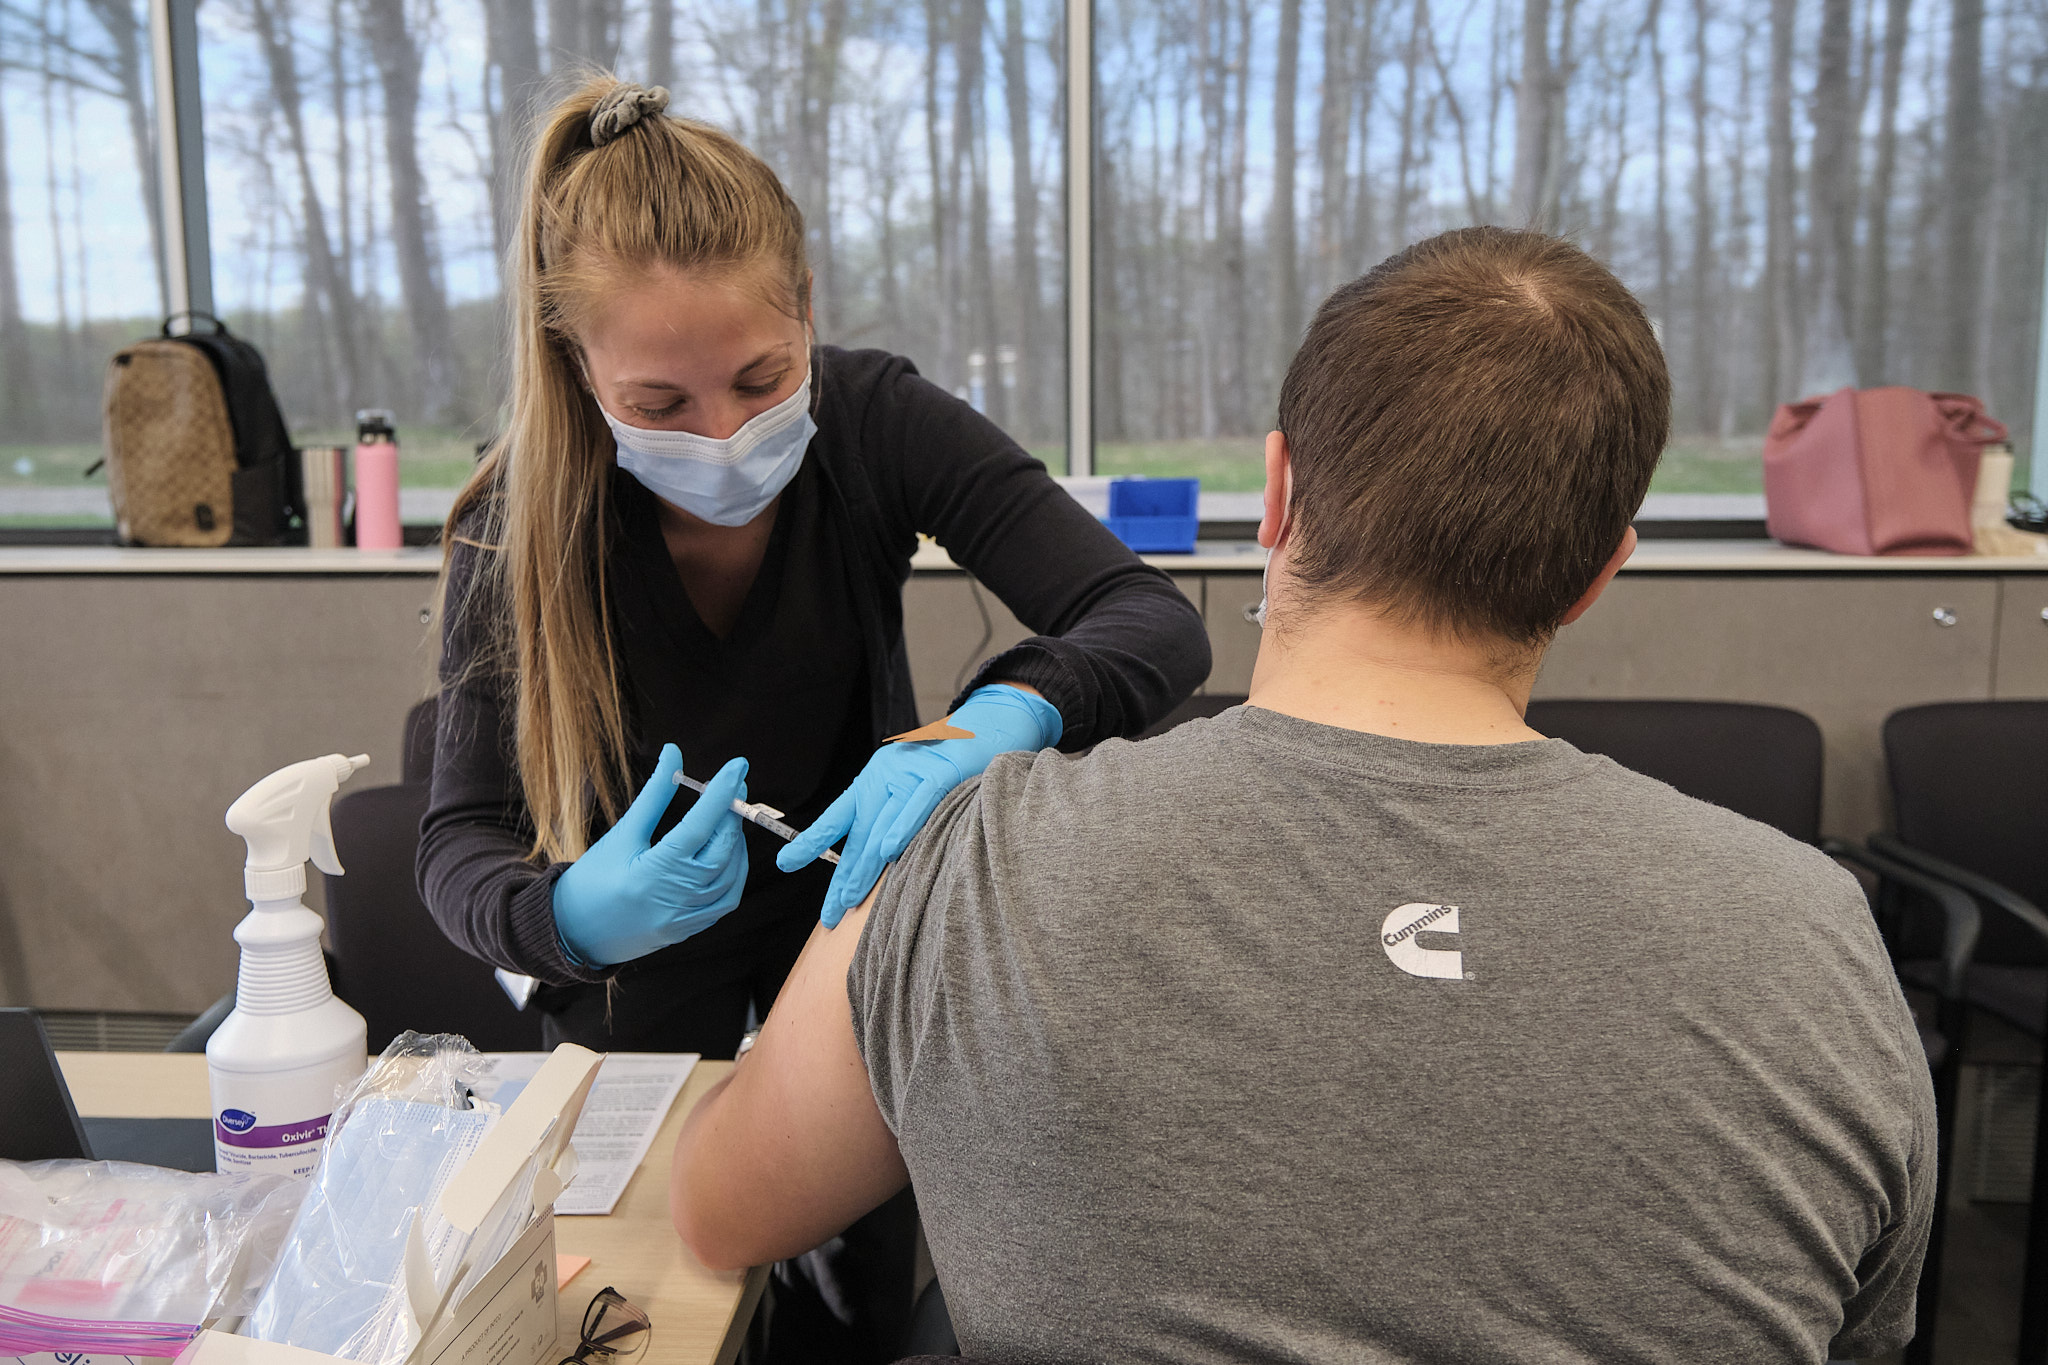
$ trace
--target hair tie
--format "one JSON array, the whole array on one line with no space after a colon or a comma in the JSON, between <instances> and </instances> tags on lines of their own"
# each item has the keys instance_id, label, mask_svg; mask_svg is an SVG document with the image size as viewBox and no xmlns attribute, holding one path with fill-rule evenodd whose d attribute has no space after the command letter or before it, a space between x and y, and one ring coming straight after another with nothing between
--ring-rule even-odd
<instances>
[{"instance_id":1,"label":"hair tie","mask_svg":"<svg viewBox=\"0 0 2048 1365\"><path fill-rule=\"evenodd\" d=\"M647 87L621 82L598 101L590 114L590 134L593 147L604 146L651 114L658 114L665 110L671 96L665 87Z\"/></svg>"}]
</instances>

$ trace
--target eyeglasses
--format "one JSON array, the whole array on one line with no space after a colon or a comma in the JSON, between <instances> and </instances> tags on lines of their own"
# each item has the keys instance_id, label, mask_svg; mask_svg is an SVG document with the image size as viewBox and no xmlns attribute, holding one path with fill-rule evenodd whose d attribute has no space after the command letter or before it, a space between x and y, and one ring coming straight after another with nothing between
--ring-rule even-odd
<instances>
[{"instance_id":1,"label":"eyeglasses","mask_svg":"<svg viewBox=\"0 0 2048 1365\"><path fill-rule=\"evenodd\" d=\"M578 1349L571 1355L563 1358L559 1365L586 1365L628 1358L638 1353L646 1344L652 1326L648 1315L625 1299L615 1288L607 1286L593 1298L583 1318Z\"/></svg>"}]
</instances>

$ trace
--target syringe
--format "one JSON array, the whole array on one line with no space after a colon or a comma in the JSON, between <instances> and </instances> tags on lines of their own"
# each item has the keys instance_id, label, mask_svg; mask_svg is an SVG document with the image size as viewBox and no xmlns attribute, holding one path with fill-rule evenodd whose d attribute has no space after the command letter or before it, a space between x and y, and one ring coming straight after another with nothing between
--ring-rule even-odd
<instances>
[{"instance_id":1,"label":"syringe","mask_svg":"<svg viewBox=\"0 0 2048 1365\"><path fill-rule=\"evenodd\" d=\"M793 841L800 832L782 820L782 812L762 803L749 803L736 798L730 802L730 808L744 819L761 827L787 841ZM701 793L706 790L706 785L679 771L675 775L675 783ZM834 864L841 862L838 853L829 849L819 855Z\"/></svg>"}]
</instances>

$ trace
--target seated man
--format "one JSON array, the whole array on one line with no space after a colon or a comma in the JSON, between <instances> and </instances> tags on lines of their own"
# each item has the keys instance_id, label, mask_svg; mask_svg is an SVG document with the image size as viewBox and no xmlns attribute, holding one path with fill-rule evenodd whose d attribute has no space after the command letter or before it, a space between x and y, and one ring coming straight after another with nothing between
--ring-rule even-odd
<instances>
[{"instance_id":1,"label":"seated man","mask_svg":"<svg viewBox=\"0 0 2048 1365\"><path fill-rule=\"evenodd\" d=\"M750 1055L690 1118L676 1157L674 1219L703 1260L739 1267L816 1245L911 1180L963 1348L1011 1361L1809 1361L1883 1353L1909 1339L1936 1171L1932 1091L1917 1037L1857 884L1813 848L1526 728L1522 713L1548 640L1592 604L1635 545L1631 524L1667 434L1669 376L1642 309L1611 274L1571 245L1535 234L1474 228L1423 241L1336 292L1320 309L1286 378L1267 455L1268 616L1248 705L1144 743L1106 742L1087 754L1008 754L950 797L866 906L810 942Z\"/></svg>"}]
</instances>

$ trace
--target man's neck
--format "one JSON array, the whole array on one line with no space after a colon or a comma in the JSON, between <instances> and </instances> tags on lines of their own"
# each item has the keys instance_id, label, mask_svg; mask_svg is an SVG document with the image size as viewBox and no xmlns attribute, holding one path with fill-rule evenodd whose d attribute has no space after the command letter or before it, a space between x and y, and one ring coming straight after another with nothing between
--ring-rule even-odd
<instances>
[{"instance_id":1,"label":"man's neck","mask_svg":"<svg viewBox=\"0 0 2048 1365\"><path fill-rule=\"evenodd\" d=\"M1252 705L1322 724L1419 742L1470 745L1515 743L1541 739L1522 719L1541 653L1517 661L1504 649L1448 638L1414 626L1395 623L1373 610L1355 604L1322 605L1276 619L1263 638L1248 699Z\"/></svg>"}]
</instances>

